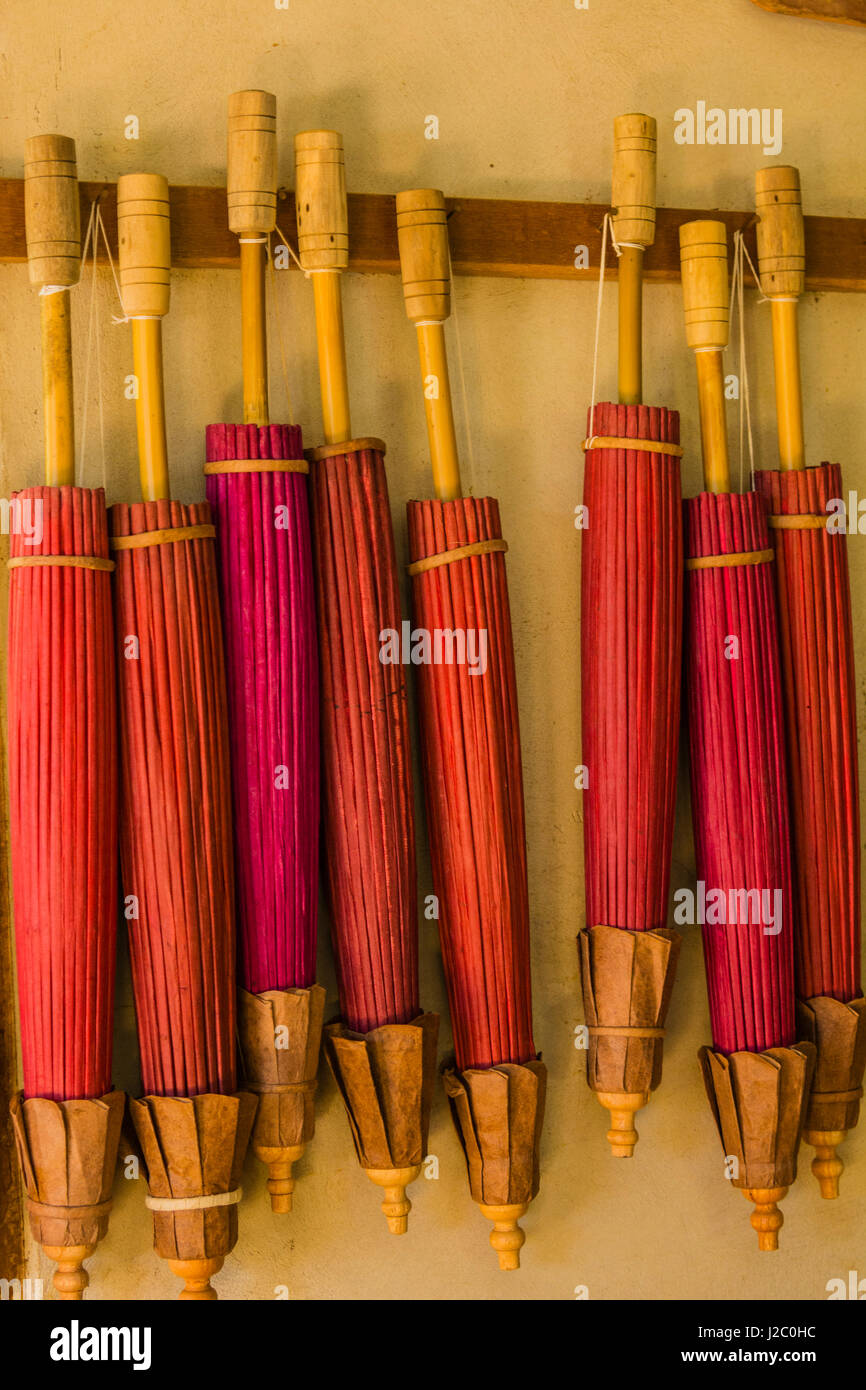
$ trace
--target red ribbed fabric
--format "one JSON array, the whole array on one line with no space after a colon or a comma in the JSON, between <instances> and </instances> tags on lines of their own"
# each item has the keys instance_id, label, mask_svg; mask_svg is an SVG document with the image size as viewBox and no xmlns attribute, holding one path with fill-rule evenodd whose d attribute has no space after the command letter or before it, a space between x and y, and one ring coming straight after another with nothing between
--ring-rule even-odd
<instances>
[{"instance_id":1,"label":"red ribbed fabric","mask_svg":"<svg viewBox=\"0 0 866 1390\"><path fill-rule=\"evenodd\" d=\"M757 1051L794 1042L793 931L794 912L791 882L781 680L772 560L733 567L716 567L687 571L687 680L693 823L698 877L709 896L714 890L724 895L725 915L738 919L733 923L705 924L703 931L713 1043L720 1052ZM763 502L755 492L741 494L702 494L684 503L686 557L703 557L768 550L769 542ZM782 893L776 935L764 930L775 908L777 889ZM770 898L738 902L729 895L756 892Z\"/></svg>"},{"instance_id":2,"label":"red ribbed fabric","mask_svg":"<svg viewBox=\"0 0 866 1390\"><path fill-rule=\"evenodd\" d=\"M380 634L388 628L400 632L401 616L395 550L383 456L377 449L364 449L321 459L311 465L311 497L317 580L322 701L323 825L341 1011L348 1028L363 1034L382 1024L411 1021L419 1014L416 871L405 669L380 661Z\"/></svg>"},{"instance_id":3,"label":"red ribbed fabric","mask_svg":"<svg viewBox=\"0 0 866 1390\"><path fill-rule=\"evenodd\" d=\"M786 715L791 817L797 911L795 954L797 986L799 997L831 996L844 1002L860 996L860 854L856 705L852 622L846 535L821 529L770 529L775 551ZM827 503L843 497L840 466L827 463L799 471L765 471L756 473L756 485L774 514L827 516Z\"/></svg>"},{"instance_id":4,"label":"red ribbed fabric","mask_svg":"<svg viewBox=\"0 0 866 1390\"><path fill-rule=\"evenodd\" d=\"M486 642L486 671L473 675L468 661L434 661L417 666L426 802L434 887L439 900L439 925L458 1069L526 1062L536 1056L532 1035L529 926L523 795L515 672L504 554L491 551L433 568L413 576L414 621L434 641L437 633L461 633L467 641ZM478 541L502 538L496 500L464 498L451 501L411 501L407 507L410 553L412 562Z\"/></svg>"},{"instance_id":5,"label":"red ribbed fabric","mask_svg":"<svg viewBox=\"0 0 866 1390\"><path fill-rule=\"evenodd\" d=\"M234 893L231 828L231 798L225 678L214 540L200 538L116 552L116 626L121 742L121 869L127 916L144 1094L184 1096L236 1090ZM159 501L112 507L112 535L121 536L210 523L209 505Z\"/></svg>"},{"instance_id":6,"label":"red ribbed fabric","mask_svg":"<svg viewBox=\"0 0 866 1390\"><path fill-rule=\"evenodd\" d=\"M582 537L581 654L583 761L589 772L584 796L584 832L587 923L646 931L666 925L675 799L680 702L683 553L679 456L624 449L593 449L586 452L583 502L589 514ZM596 436L642 439L679 444L679 416L668 409L601 403L592 411L589 426Z\"/></svg>"},{"instance_id":7,"label":"red ribbed fabric","mask_svg":"<svg viewBox=\"0 0 866 1390\"><path fill-rule=\"evenodd\" d=\"M110 1091L117 908L117 790L115 673L109 572L56 566L13 568L10 574L8 703L11 854L23 1071L25 1096L58 1099L95 1099ZM103 491L69 487L33 487L18 493L13 504L30 506L29 525L35 524L41 506L42 540L30 545L21 529L12 529L11 556L78 555L109 559L106 509Z\"/></svg>"},{"instance_id":8,"label":"red ribbed fabric","mask_svg":"<svg viewBox=\"0 0 866 1390\"><path fill-rule=\"evenodd\" d=\"M311 544L306 476L301 473L261 472L207 475L206 490L216 526L230 721L240 984L250 992L310 986L315 980L318 889L319 767L318 680ZM207 461L303 459L300 428L296 426L218 425L207 426Z\"/></svg>"}]
</instances>

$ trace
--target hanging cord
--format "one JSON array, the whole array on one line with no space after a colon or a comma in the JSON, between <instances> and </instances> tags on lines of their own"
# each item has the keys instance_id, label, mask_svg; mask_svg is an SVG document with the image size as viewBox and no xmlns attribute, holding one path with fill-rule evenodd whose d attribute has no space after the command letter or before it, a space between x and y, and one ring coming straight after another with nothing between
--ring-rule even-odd
<instances>
[{"instance_id":1,"label":"hanging cord","mask_svg":"<svg viewBox=\"0 0 866 1390\"><path fill-rule=\"evenodd\" d=\"M745 338L744 289L745 264L748 264L762 297L757 302L766 302L760 278L750 258L742 231L736 230L734 234L734 250L729 315L732 321L735 305L737 310L738 332L738 373L740 381L739 428L739 489L743 491L744 449L744 436L748 446L750 485L754 490L755 474L755 465Z\"/></svg>"},{"instance_id":2,"label":"hanging cord","mask_svg":"<svg viewBox=\"0 0 866 1390\"><path fill-rule=\"evenodd\" d=\"M588 450L592 448L596 437L594 430L594 414L597 398L597 384L599 349L608 238L618 260L621 255L621 247L616 238L611 213L607 211L604 215L601 237L601 249L596 311L591 392L591 403L589 427L589 439L584 447Z\"/></svg>"},{"instance_id":3,"label":"hanging cord","mask_svg":"<svg viewBox=\"0 0 866 1390\"><path fill-rule=\"evenodd\" d=\"M91 205L82 254L82 265L86 266L88 251L91 255L91 288L88 318L88 332L85 362L84 391L80 437L78 473L80 486L85 486L85 463L91 366L94 356L96 361L97 390L102 468L102 485L104 490L107 486L107 470L105 441L104 402L100 324L97 309L99 232L102 219L98 200L94 200Z\"/></svg>"},{"instance_id":4,"label":"hanging cord","mask_svg":"<svg viewBox=\"0 0 866 1390\"><path fill-rule=\"evenodd\" d=\"M461 400L469 466L470 485L468 495L473 493L475 477L475 463L465 370L457 302L457 298L454 292L454 279L450 245L450 238L448 238L448 269L451 294L452 317L454 326Z\"/></svg>"},{"instance_id":5,"label":"hanging cord","mask_svg":"<svg viewBox=\"0 0 866 1390\"><path fill-rule=\"evenodd\" d=\"M273 255L271 251L270 238L268 238L267 256L272 290L271 299L274 309L274 319L276 324L282 372L287 404L288 422L292 426L295 422L295 418L289 381L286 346L286 338L284 318L277 286L277 273ZM279 227L275 225L274 231L306 279L310 274L302 266L296 254Z\"/></svg>"}]
</instances>

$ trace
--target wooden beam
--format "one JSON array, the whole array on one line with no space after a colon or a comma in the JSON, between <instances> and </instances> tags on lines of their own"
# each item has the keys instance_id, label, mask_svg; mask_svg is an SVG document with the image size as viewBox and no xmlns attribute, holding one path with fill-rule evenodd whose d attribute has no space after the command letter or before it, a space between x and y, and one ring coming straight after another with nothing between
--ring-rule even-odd
<instances>
[{"instance_id":1,"label":"wooden beam","mask_svg":"<svg viewBox=\"0 0 866 1390\"><path fill-rule=\"evenodd\" d=\"M580 280L595 280L598 272L601 226L607 207L599 204L456 198L447 199L454 271L458 274ZM238 263L237 239L228 229L224 188L180 185L171 187L172 235L172 265L183 268L235 268ZM806 289L866 292L866 220L806 216ZM399 269L394 196L375 194L349 194L350 270L396 274ZM745 229L750 253L755 258L753 211L722 212L712 209L660 208L657 215L656 242L646 253L645 274L650 281L667 282L679 280L678 228L682 222L699 218L722 219L730 231ZM0 184L0 262L25 261L23 180L1 179ZM116 245L115 185L87 183L81 185L83 226L88 218L92 200L99 196L113 249ZM289 190L281 190L278 223L289 241L296 246L293 197ZM584 244L589 250L589 268L574 268L575 248Z\"/></svg>"}]
</instances>

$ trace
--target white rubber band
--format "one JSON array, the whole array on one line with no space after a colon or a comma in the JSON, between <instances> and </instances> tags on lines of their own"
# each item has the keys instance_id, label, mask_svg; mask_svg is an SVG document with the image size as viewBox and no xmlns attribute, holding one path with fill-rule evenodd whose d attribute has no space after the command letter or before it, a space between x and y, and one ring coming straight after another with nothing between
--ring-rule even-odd
<instances>
[{"instance_id":1,"label":"white rubber band","mask_svg":"<svg viewBox=\"0 0 866 1390\"><path fill-rule=\"evenodd\" d=\"M247 238L239 237L238 240L239 244L268 244L268 237L252 238Z\"/></svg>"},{"instance_id":2,"label":"white rubber band","mask_svg":"<svg viewBox=\"0 0 866 1390\"><path fill-rule=\"evenodd\" d=\"M242 1195L242 1189L238 1188L229 1192L177 1198L167 1198L153 1197L148 1193L145 1199L145 1204L150 1210L158 1212L171 1212L187 1210L202 1210L238 1204Z\"/></svg>"},{"instance_id":3,"label":"white rubber band","mask_svg":"<svg viewBox=\"0 0 866 1390\"><path fill-rule=\"evenodd\" d=\"M39 293L40 296L48 296L67 291L71 288L69 285L45 285L40 288Z\"/></svg>"}]
</instances>

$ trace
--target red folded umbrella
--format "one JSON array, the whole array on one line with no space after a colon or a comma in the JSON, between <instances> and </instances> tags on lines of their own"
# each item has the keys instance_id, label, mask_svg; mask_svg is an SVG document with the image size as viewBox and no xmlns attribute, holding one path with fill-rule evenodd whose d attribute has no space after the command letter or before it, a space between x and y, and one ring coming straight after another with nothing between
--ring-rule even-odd
<instances>
[{"instance_id":1,"label":"red folded umbrella","mask_svg":"<svg viewBox=\"0 0 866 1390\"><path fill-rule=\"evenodd\" d=\"M397 195L398 235L407 314L417 327L436 500L409 503L407 510L414 606L416 655L427 817L445 971L455 1041L456 1068L446 1071L445 1083L467 1161L472 1195L495 1226L490 1238L503 1269L516 1269L525 1237L517 1222L539 1189L538 1150L543 1113L546 1070L537 1056L532 1034L529 924L524 815L515 670L502 536L496 500L462 497L444 338L444 322L450 312L450 274L445 202L439 190L421 189Z\"/></svg>"},{"instance_id":2,"label":"red folded umbrella","mask_svg":"<svg viewBox=\"0 0 866 1390\"><path fill-rule=\"evenodd\" d=\"M687 684L693 820L713 1044L700 1052L705 1082L734 1184L757 1206L752 1218L761 1249L776 1249L783 1218L777 1206L796 1174L796 1157L813 1062L813 1048L794 1044L793 921L778 631L769 542L763 505L756 493L731 494L725 428L722 352L729 334L726 230L723 223L700 221L682 225L680 236L687 337L696 354L706 492L685 503L687 591Z\"/></svg>"},{"instance_id":3,"label":"red folded umbrella","mask_svg":"<svg viewBox=\"0 0 866 1390\"><path fill-rule=\"evenodd\" d=\"M121 757L121 863L130 945L144 1097L130 1103L146 1164L157 1250L186 1283L182 1298L214 1299L209 1281L237 1240L238 1180L255 1108L254 1096L236 1093L234 888L232 862L226 694L213 529L208 503L184 504L170 500L162 381L161 320L169 301L169 206L166 180L157 175L127 175L118 184L120 271L125 311L133 324L142 503L112 507L112 544L117 556L116 619L119 646Z\"/></svg>"},{"instance_id":4,"label":"red folded umbrella","mask_svg":"<svg viewBox=\"0 0 866 1390\"><path fill-rule=\"evenodd\" d=\"M221 604L226 646L239 933L239 1030L247 1087L260 1095L252 1146L269 1170L268 1186L274 1212L291 1211L294 1166L314 1132L313 1103L325 992L315 985L318 890L318 682L310 525L301 432L297 426L269 424L265 284L269 236L276 222L276 100L269 92L234 93L229 102L228 193L230 225L240 238L245 424L207 427L207 494L217 529Z\"/></svg>"},{"instance_id":5,"label":"red folded umbrella","mask_svg":"<svg viewBox=\"0 0 866 1390\"><path fill-rule=\"evenodd\" d=\"M347 204L341 136L331 131L310 131L296 136L298 242L301 264L311 275L314 289L325 445L311 452L311 495L318 602L322 703L323 821L332 927L342 1018L326 1029L326 1052L347 1109L360 1163L372 1181L386 1190L382 1206L392 1233L404 1233L410 1205L404 1188L417 1177L426 1151L438 1026L438 1016L419 1012L418 925L406 681L403 665L383 659L383 637L401 631L400 600L382 440L351 437L339 277L348 262Z\"/></svg>"},{"instance_id":6,"label":"red folded umbrella","mask_svg":"<svg viewBox=\"0 0 866 1390\"><path fill-rule=\"evenodd\" d=\"M824 1197L836 1197L843 1165L835 1150L858 1120L866 1056L866 1006L860 976L860 846L854 653L846 536L838 526L838 511L843 495L841 469L833 464L806 467L797 332L797 298L804 288L805 243L798 170L775 166L757 173L759 267L764 292L771 302L779 427L780 469L757 472L755 485L768 504L778 595L787 734L796 911L795 964L799 1035L817 1044L816 1075L803 1137L817 1149L812 1168Z\"/></svg>"},{"instance_id":7,"label":"red folded umbrella","mask_svg":"<svg viewBox=\"0 0 866 1390\"><path fill-rule=\"evenodd\" d=\"M583 500L586 522L582 537L581 630L582 755L586 772L584 832L587 925L579 937L585 1010L589 1029L587 1081L612 1118L608 1136L614 1157L631 1157L638 1137L633 1117L661 1080L664 1028L681 938L667 927L679 723L682 616L682 536L678 413L641 404L642 269L644 248L654 242L656 121L646 115L628 114L614 121L613 224L619 248L619 404L594 404L589 413Z\"/></svg>"},{"instance_id":8,"label":"red folded umbrella","mask_svg":"<svg viewBox=\"0 0 866 1390\"><path fill-rule=\"evenodd\" d=\"M116 717L107 520L103 490L74 487L74 436L69 289L79 278L79 214L74 141L52 134L28 140L25 189L30 282L42 286L42 341L45 395L45 486L26 488L12 499L8 693L10 834L24 1092L13 1099L12 1113L34 1238L60 1267L53 1279L61 1299L80 1300L89 1278L81 1265L104 1235L124 1098L111 1088L113 1008L117 899L117 834Z\"/></svg>"}]
</instances>

